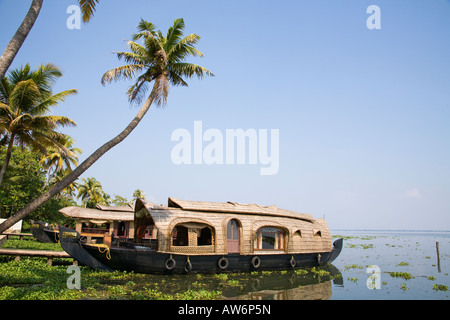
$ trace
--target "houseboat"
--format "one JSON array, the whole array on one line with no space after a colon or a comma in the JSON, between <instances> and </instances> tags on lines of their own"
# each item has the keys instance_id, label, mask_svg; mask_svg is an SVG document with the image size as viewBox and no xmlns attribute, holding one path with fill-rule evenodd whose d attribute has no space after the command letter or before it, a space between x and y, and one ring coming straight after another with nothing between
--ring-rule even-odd
<instances>
[{"instance_id":1,"label":"houseboat","mask_svg":"<svg viewBox=\"0 0 450 320\"><path fill-rule=\"evenodd\" d=\"M105 270L124 270L142 273L179 273L198 272L203 273L248 271L259 270L279 270L324 265L333 261L339 254L342 248L343 240L338 238L332 245L330 231L324 219L314 219L311 215L278 208L274 205L268 206L230 202L225 203L194 201L185 201L169 197L168 206L158 205L138 198L135 203L133 225L133 239L126 241L119 241L112 239L111 243L96 244L87 242L76 230L60 227L60 239L62 247L77 260L89 266Z\"/></svg>"},{"instance_id":2,"label":"houseboat","mask_svg":"<svg viewBox=\"0 0 450 320\"><path fill-rule=\"evenodd\" d=\"M113 206L97 205L95 209L76 207L67 207L58 211L65 216L74 219L76 224L75 229L78 232L89 242L96 243L110 242L111 236L121 239L133 239L134 208L130 205L126 206ZM31 221L31 232L36 240L46 243L59 243L59 226L55 226L46 222L40 221Z\"/></svg>"},{"instance_id":3,"label":"houseboat","mask_svg":"<svg viewBox=\"0 0 450 320\"><path fill-rule=\"evenodd\" d=\"M111 244L111 239L114 238L124 240L133 239L134 227L134 207L130 205L126 206L113 206L97 205L94 209L71 206L58 211L65 216L74 219L76 223L75 229L87 242L100 244L101 243Z\"/></svg>"}]
</instances>

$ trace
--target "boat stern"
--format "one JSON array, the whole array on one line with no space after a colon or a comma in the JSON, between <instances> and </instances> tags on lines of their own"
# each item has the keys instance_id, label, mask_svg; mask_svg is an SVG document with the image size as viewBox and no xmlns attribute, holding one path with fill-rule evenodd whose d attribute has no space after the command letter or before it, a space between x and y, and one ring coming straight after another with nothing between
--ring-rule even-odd
<instances>
[{"instance_id":1,"label":"boat stern","mask_svg":"<svg viewBox=\"0 0 450 320\"><path fill-rule=\"evenodd\" d=\"M333 242L332 250L328 260L327 262L330 263L334 261L339 255L342 250L343 246L343 238L339 238Z\"/></svg>"}]
</instances>

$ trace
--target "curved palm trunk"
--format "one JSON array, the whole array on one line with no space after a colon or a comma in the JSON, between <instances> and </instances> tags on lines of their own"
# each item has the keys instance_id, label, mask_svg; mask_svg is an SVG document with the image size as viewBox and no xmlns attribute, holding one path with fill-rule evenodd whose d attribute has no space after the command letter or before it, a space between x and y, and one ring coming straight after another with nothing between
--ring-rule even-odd
<instances>
[{"instance_id":1,"label":"curved palm trunk","mask_svg":"<svg viewBox=\"0 0 450 320\"><path fill-rule=\"evenodd\" d=\"M2 185L3 179L11 157L13 148L14 140L14 134L12 134L9 141L7 151L6 153L4 162L0 171L0 186Z\"/></svg>"},{"instance_id":2,"label":"curved palm trunk","mask_svg":"<svg viewBox=\"0 0 450 320\"><path fill-rule=\"evenodd\" d=\"M30 8L26 16L2 55L0 58L0 79L3 79L7 71L32 28L38 16L42 6L44 0L33 0Z\"/></svg>"},{"instance_id":3,"label":"curved palm trunk","mask_svg":"<svg viewBox=\"0 0 450 320\"><path fill-rule=\"evenodd\" d=\"M81 164L76 168L67 176L29 204L7 220L0 224L0 234L31 213L51 198L56 195L73 182L91 166L104 154L125 139L136 127L148 111L152 103L154 95L153 91L133 120L130 123L121 133L111 140L109 141L99 148L92 154Z\"/></svg>"}]
</instances>

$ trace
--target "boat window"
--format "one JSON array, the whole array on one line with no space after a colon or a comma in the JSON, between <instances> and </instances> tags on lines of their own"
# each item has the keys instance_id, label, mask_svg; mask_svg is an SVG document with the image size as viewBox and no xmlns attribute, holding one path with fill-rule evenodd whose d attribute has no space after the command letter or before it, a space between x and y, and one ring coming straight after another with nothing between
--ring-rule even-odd
<instances>
[{"instance_id":1,"label":"boat window","mask_svg":"<svg viewBox=\"0 0 450 320\"><path fill-rule=\"evenodd\" d=\"M189 245L188 236L188 228L187 228L183 226L175 226L172 232L172 245L175 246L187 246Z\"/></svg>"},{"instance_id":2,"label":"boat window","mask_svg":"<svg viewBox=\"0 0 450 320\"><path fill-rule=\"evenodd\" d=\"M314 234L315 237L317 238L321 238L322 236L321 231L316 231Z\"/></svg>"},{"instance_id":3,"label":"boat window","mask_svg":"<svg viewBox=\"0 0 450 320\"><path fill-rule=\"evenodd\" d=\"M197 242L198 246L211 245L213 244L213 233L209 227L205 227L205 228L200 229L198 233L197 232L198 238Z\"/></svg>"},{"instance_id":4,"label":"boat window","mask_svg":"<svg viewBox=\"0 0 450 320\"><path fill-rule=\"evenodd\" d=\"M285 233L282 229L275 227L263 227L257 230L255 242L254 249L259 250L285 250Z\"/></svg>"},{"instance_id":5,"label":"boat window","mask_svg":"<svg viewBox=\"0 0 450 320\"><path fill-rule=\"evenodd\" d=\"M109 232L110 227L109 223L97 224L90 222L83 222L81 231L82 233L93 234L108 234Z\"/></svg>"},{"instance_id":6,"label":"boat window","mask_svg":"<svg viewBox=\"0 0 450 320\"><path fill-rule=\"evenodd\" d=\"M238 230L239 226L237 221L233 219L228 222L227 229L227 239L230 240L238 240L239 232Z\"/></svg>"}]
</instances>

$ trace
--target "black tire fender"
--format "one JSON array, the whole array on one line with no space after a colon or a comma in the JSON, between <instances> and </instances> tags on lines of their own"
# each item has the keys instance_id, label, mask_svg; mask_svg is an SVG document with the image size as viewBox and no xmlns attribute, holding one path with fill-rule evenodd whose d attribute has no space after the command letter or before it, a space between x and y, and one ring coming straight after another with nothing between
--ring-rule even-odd
<instances>
[{"instance_id":1,"label":"black tire fender","mask_svg":"<svg viewBox=\"0 0 450 320\"><path fill-rule=\"evenodd\" d=\"M176 264L176 261L171 257L167 259L165 263L165 266L167 270L171 270L175 268Z\"/></svg>"},{"instance_id":2,"label":"black tire fender","mask_svg":"<svg viewBox=\"0 0 450 320\"><path fill-rule=\"evenodd\" d=\"M223 257L218 260L218 267L223 270L225 270L228 266L229 262L228 261L225 257Z\"/></svg>"},{"instance_id":3,"label":"black tire fender","mask_svg":"<svg viewBox=\"0 0 450 320\"><path fill-rule=\"evenodd\" d=\"M258 256L254 256L251 260L251 262L252 266L256 269L259 268L259 267L261 263L261 261L259 257Z\"/></svg>"},{"instance_id":4,"label":"black tire fender","mask_svg":"<svg viewBox=\"0 0 450 320\"><path fill-rule=\"evenodd\" d=\"M185 261L184 269L186 273L190 272L192 269L192 264L188 258L186 262Z\"/></svg>"}]
</instances>

